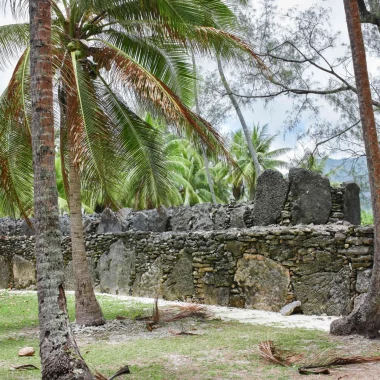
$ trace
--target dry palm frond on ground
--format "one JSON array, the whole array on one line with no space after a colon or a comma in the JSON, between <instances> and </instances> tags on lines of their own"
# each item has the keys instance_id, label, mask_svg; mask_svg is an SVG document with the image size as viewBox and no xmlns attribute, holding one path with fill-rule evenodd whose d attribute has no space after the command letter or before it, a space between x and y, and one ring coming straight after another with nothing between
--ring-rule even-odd
<instances>
[{"instance_id":1,"label":"dry palm frond on ground","mask_svg":"<svg viewBox=\"0 0 380 380\"><path fill-rule=\"evenodd\" d=\"M363 357L361 356L354 356L350 357L334 357L322 362L299 367L298 370L300 374L330 374L329 368L342 366L352 364L359 364L375 362L380 362L380 356ZM302 354L297 354L285 355L285 351L282 351L276 348L273 341L265 341L259 343L258 348L259 355L266 360L278 365L289 367L300 361L305 356Z\"/></svg>"}]
</instances>

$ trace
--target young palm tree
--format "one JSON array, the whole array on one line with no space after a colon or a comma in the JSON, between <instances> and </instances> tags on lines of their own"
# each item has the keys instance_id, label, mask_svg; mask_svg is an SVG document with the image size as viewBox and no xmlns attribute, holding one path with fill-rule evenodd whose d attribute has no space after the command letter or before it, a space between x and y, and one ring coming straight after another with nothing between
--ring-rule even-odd
<instances>
[{"instance_id":1,"label":"young palm tree","mask_svg":"<svg viewBox=\"0 0 380 380\"><path fill-rule=\"evenodd\" d=\"M32 0L30 4L30 34L31 100L32 120L31 127L33 147L34 181L36 232L35 248L37 259L37 275L40 330L40 351L42 366L42 379L93 379L88 367L80 355L70 328L66 307L66 301L63 286L63 260L61 251L58 216L57 194L54 161L55 155L54 134L53 93L52 83L53 79L53 72L51 62L51 33L50 0Z\"/></svg>"},{"instance_id":2,"label":"young palm tree","mask_svg":"<svg viewBox=\"0 0 380 380\"><path fill-rule=\"evenodd\" d=\"M256 56L239 38L228 32L235 22L233 14L222 0L122 0L116 3L110 0L74 0L51 3L54 16L52 58L60 126L60 146L62 174L71 213L72 245L76 282L76 302L77 324L102 324L103 319L93 291L86 261L81 215L81 183L98 199L100 195L107 202L113 204L120 190L120 173L126 173L130 186L145 199L148 191L150 201L153 206L165 203L165 198L172 193L161 158L161 148L151 127L134 113L126 101L131 98L143 108L162 115L169 124L174 125L197 144L201 141L212 150L223 141L208 123L189 109L193 96L193 79L191 66L186 55L188 50L205 53L215 50L226 58L234 56L234 49L243 49ZM27 139L29 126L28 64L29 60L28 26L16 24L0 28L0 49L7 60L20 55L11 83L3 97L2 114L19 126L20 133ZM20 212L25 213L19 191L13 193L21 205ZM5 130L9 123L4 121ZM13 7L14 13L20 9ZM10 194L14 189L7 188ZM7 151L12 155L12 148Z\"/></svg>"},{"instance_id":3,"label":"young palm tree","mask_svg":"<svg viewBox=\"0 0 380 380\"><path fill-rule=\"evenodd\" d=\"M251 157L245 137L243 134L242 130L239 130L231 135L231 152L241 170L234 170L231 174L229 179L233 186L233 196L238 200L244 196L245 189L248 188L248 196L250 200L254 199L257 174L254 166ZM268 124L261 127L258 125L253 127L251 141L257 155L260 166L264 169L272 169L280 167L286 167L288 164L284 161L277 158L290 150L286 148L271 150L271 147L277 135L270 136L268 133Z\"/></svg>"}]
</instances>

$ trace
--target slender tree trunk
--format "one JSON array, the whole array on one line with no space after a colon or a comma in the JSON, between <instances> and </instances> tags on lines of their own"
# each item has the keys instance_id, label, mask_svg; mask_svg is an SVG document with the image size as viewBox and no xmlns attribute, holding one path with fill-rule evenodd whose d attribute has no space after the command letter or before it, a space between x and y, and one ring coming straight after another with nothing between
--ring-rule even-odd
<instances>
[{"instance_id":1,"label":"slender tree trunk","mask_svg":"<svg viewBox=\"0 0 380 380\"><path fill-rule=\"evenodd\" d=\"M85 248L84 231L82 217L81 187L80 178L77 165L75 163L75 145L73 125L67 125L66 119L69 95L64 84L59 90L60 118L62 138L67 138L68 152L68 164L69 168L68 185L64 190L69 193L67 195L70 213L70 232L72 251L72 257L75 285L76 317L76 321L77 325L94 326L104 325L105 321L103 317L102 311L95 295L89 269ZM61 150L61 158L65 155ZM64 160L62 160L63 169L64 171Z\"/></svg>"},{"instance_id":2,"label":"slender tree trunk","mask_svg":"<svg viewBox=\"0 0 380 380\"><path fill-rule=\"evenodd\" d=\"M51 12L49 0L30 0L29 4L30 16L30 34L31 54L30 58L31 74L32 126L33 161L34 173L34 205L36 234L35 249L37 261L37 279L40 331L40 350L43 380L94 379L80 354L71 331L66 306L66 300L63 285L63 259L61 250L58 211L58 199L54 161L55 157L53 103L51 51Z\"/></svg>"},{"instance_id":3,"label":"slender tree trunk","mask_svg":"<svg viewBox=\"0 0 380 380\"><path fill-rule=\"evenodd\" d=\"M214 183L211 175L209 163L205 148L203 144L202 142L202 153L203 159L205 166L206 175L211 195L212 199L212 202L215 206L217 203L217 201L214 188ZM195 101L196 111L198 115L201 115L201 112L199 104L198 93L197 81L195 79L194 84L194 89ZM194 53L192 51L192 59L194 72L196 73L196 65Z\"/></svg>"},{"instance_id":4,"label":"slender tree trunk","mask_svg":"<svg viewBox=\"0 0 380 380\"><path fill-rule=\"evenodd\" d=\"M77 166L75 164L75 154L73 141L69 138L68 154L69 172L69 180L70 194L69 199L70 221L70 231L72 250L72 258L75 283L75 298L76 324L80 325L93 326L103 325L105 321L103 317L102 311L95 295L89 269L85 248L84 236L81 207L82 206L81 197L81 190L80 179Z\"/></svg>"},{"instance_id":5,"label":"slender tree trunk","mask_svg":"<svg viewBox=\"0 0 380 380\"><path fill-rule=\"evenodd\" d=\"M347 317L335 321L331 324L330 332L335 335L341 335L360 334L369 337L378 337L380 328L380 218L380 152L379 145L371 99L370 85L368 75L365 51L360 21L360 17L357 0L344 0L347 24L350 39L356 83L358 91L358 95L360 114L367 159L372 204L374 215L375 249L374 256L374 265L369 290L361 306Z\"/></svg>"},{"instance_id":6,"label":"slender tree trunk","mask_svg":"<svg viewBox=\"0 0 380 380\"><path fill-rule=\"evenodd\" d=\"M259 177L261 173L261 166L259 162L258 157L254 148L252 141L252 137L242 112L238 103L233 94L225 76L220 58L221 57L217 56L217 61L218 69L222 83L234 107L240 121L247 143L248 147L256 173L255 178ZM254 192L252 192L252 186L250 192L250 199L254 199ZM253 188L255 188L255 183L253 183Z\"/></svg>"}]
</instances>

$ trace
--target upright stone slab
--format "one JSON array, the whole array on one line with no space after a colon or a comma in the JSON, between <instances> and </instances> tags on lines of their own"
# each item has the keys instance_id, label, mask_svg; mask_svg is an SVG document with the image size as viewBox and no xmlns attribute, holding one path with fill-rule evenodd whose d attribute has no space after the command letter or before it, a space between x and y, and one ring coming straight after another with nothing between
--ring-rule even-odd
<instances>
[{"instance_id":1,"label":"upright stone slab","mask_svg":"<svg viewBox=\"0 0 380 380\"><path fill-rule=\"evenodd\" d=\"M176 232L181 231L188 231L192 229L192 221L193 217L191 208L188 206L180 206L172 209L172 214L170 223L171 225L172 231Z\"/></svg>"},{"instance_id":2,"label":"upright stone slab","mask_svg":"<svg viewBox=\"0 0 380 380\"><path fill-rule=\"evenodd\" d=\"M344 219L354 225L361 225L361 219L360 196L360 187L354 182L345 184L343 198L343 205Z\"/></svg>"},{"instance_id":3,"label":"upright stone slab","mask_svg":"<svg viewBox=\"0 0 380 380\"><path fill-rule=\"evenodd\" d=\"M292 199L292 224L326 224L329 218L331 208L332 204L329 180L318 173L299 168L294 168L289 171L290 191Z\"/></svg>"},{"instance_id":4,"label":"upright stone slab","mask_svg":"<svg viewBox=\"0 0 380 380\"><path fill-rule=\"evenodd\" d=\"M241 204L232 208L230 208L230 227L233 228L245 228L247 227L245 221L245 214L249 212L250 211L249 207L245 204Z\"/></svg>"},{"instance_id":5,"label":"upright stone slab","mask_svg":"<svg viewBox=\"0 0 380 380\"><path fill-rule=\"evenodd\" d=\"M148 223L149 231L156 232L164 232L166 231L168 226L169 218L166 208L162 206L161 208L150 210L148 212Z\"/></svg>"},{"instance_id":6,"label":"upright stone slab","mask_svg":"<svg viewBox=\"0 0 380 380\"><path fill-rule=\"evenodd\" d=\"M10 270L9 265L6 259L0 256L0 289L6 289L9 287L11 278L10 275Z\"/></svg>"},{"instance_id":7,"label":"upright stone slab","mask_svg":"<svg viewBox=\"0 0 380 380\"><path fill-rule=\"evenodd\" d=\"M212 208L210 203L202 203L204 204L199 204L192 207L193 217L193 222L192 229L195 230L213 230L214 228L214 224L211 218L211 212Z\"/></svg>"},{"instance_id":8,"label":"upright stone slab","mask_svg":"<svg viewBox=\"0 0 380 380\"><path fill-rule=\"evenodd\" d=\"M125 246L121 238L119 240L111 245L108 253L105 253L100 257L96 271L100 282L97 290L108 293L115 294L124 294L129 295L131 289L130 284L132 275L135 271L136 255L134 250L128 249Z\"/></svg>"},{"instance_id":9,"label":"upright stone slab","mask_svg":"<svg viewBox=\"0 0 380 380\"><path fill-rule=\"evenodd\" d=\"M12 258L13 279L14 281L13 285L15 289L24 289L36 285L36 267L34 262L27 260L20 256L16 255Z\"/></svg>"},{"instance_id":10,"label":"upright stone slab","mask_svg":"<svg viewBox=\"0 0 380 380\"><path fill-rule=\"evenodd\" d=\"M134 230L141 231L149 231L149 225L148 216L147 212L143 211L137 211L132 218L131 223L131 225Z\"/></svg>"},{"instance_id":11,"label":"upright stone slab","mask_svg":"<svg viewBox=\"0 0 380 380\"><path fill-rule=\"evenodd\" d=\"M114 233L121 232L122 230L121 222L119 218L117 216L111 209L107 208L106 208L101 215L101 217L99 225L97 229L97 233L99 234L106 233Z\"/></svg>"},{"instance_id":12,"label":"upright stone slab","mask_svg":"<svg viewBox=\"0 0 380 380\"><path fill-rule=\"evenodd\" d=\"M227 212L226 211L226 207L219 205L213 216L214 222L214 229L217 230L223 230L227 228L228 228L229 222L229 216Z\"/></svg>"},{"instance_id":13,"label":"upright stone slab","mask_svg":"<svg viewBox=\"0 0 380 380\"><path fill-rule=\"evenodd\" d=\"M265 226L278 223L281 217L281 212L285 204L289 186L288 181L284 179L281 173L275 170L267 170L262 173L258 179L255 200L252 217L253 221L253 226Z\"/></svg>"}]
</instances>

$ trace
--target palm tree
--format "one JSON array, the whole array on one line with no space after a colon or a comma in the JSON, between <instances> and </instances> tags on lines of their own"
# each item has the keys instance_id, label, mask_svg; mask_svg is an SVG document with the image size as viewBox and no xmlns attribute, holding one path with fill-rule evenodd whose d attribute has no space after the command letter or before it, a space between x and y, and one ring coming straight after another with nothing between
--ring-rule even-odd
<instances>
[{"instance_id":1,"label":"palm tree","mask_svg":"<svg viewBox=\"0 0 380 380\"><path fill-rule=\"evenodd\" d=\"M254 200L256 182L258 176L252 161L248 145L241 129L231 135L231 145L230 150L240 169L232 171L229 179L233 186L233 194L236 200L241 199L244 195L246 187L248 190L248 196L250 200ZM272 145L277 135L268 135L268 126L267 124L262 127L255 125L251 133L251 142L257 154L258 161L263 169L271 169L288 166L286 162L278 158L290 150L286 148L271 150Z\"/></svg>"},{"instance_id":2,"label":"palm tree","mask_svg":"<svg viewBox=\"0 0 380 380\"><path fill-rule=\"evenodd\" d=\"M239 38L219 28L230 28L235 22L234 15L221 0L147 0L114 2L110 0L75 0L51 3L54 15L52 57L60 125L60 145L62 176L71 213L72 245L76 283L76 304L77 324L102 324L103 319L92 288L85 255L81 213L81 184L98 199L102 198L106 203L114 204L120 189L120 173L126 173L130 187L155 206L163 203L172 192L161 158L161 148L157 141L157 134L129 106L131 98L142 107L163 115L166 121L180 130L197 144L201 141L212 150L222 143L221 137L207 122L190 110L193 97L193 78L191 66L185 53L189 50L206 53L215 50L226 58L233 57L235 49L243 49L256 56ZM27 25L16 24L0 28L0 45L5 59L20 55L11 83L3 97L4 116L13 120L20 128L20 134L28 135L29 116L28 73L29 54ZM13 193L21 205L20 212L26 213L16 190L7 187L7 193Z\"/></svg>"},{"instance_id":3,"label":"palm tree","mask_svg":"<svg viewBox=\"0 0 380 380\"><path fill-rule=\"evenodd\" d=\"M53 91L52 85L53 79L53 73L51 61L51 33L50 0L32 0L30 4L30 55L31 105L32 121L31 125L33 152L34 182L34 205L36 224L36 233L35 248L37 259L38 300L39 308L40 334L40 351L42 366L42 379L93 379L88 367L80 355L70 328L66 305L66 300L63 288L63 259L61 251L59 228L57 194L54 161L55 153L54 136Z\"/></svg>"}]
</instances>

